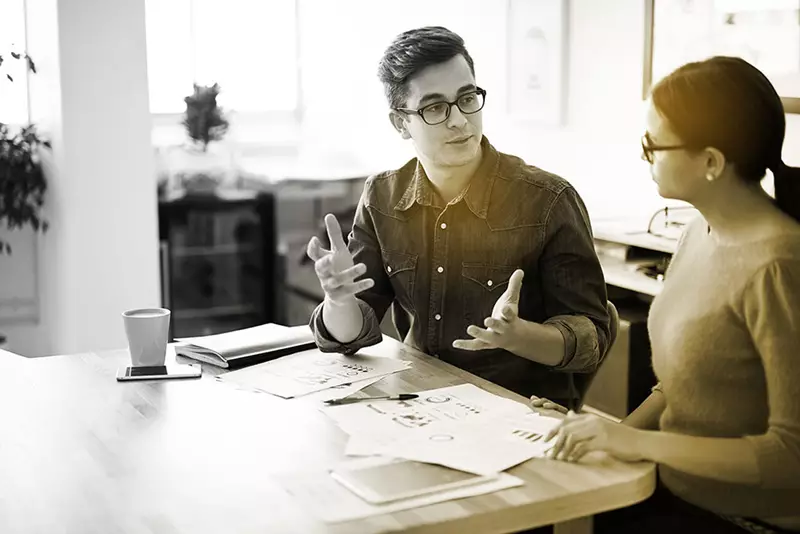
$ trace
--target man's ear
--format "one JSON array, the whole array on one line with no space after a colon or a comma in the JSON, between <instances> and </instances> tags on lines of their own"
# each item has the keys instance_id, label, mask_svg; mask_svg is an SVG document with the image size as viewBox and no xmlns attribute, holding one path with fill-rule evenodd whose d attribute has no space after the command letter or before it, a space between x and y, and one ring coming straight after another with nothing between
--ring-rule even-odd
<instances>
[{"instance_id":1,"label":"man's ear","mask_svg":"<svg viewBox=\"0 0 800 534\"><path fill-rule=\"evenodd\" d=\"M410 139L411 137L406 125L406 118L398 112L392 110L389 114L389 119L393 126L400 134L403 139Z\"/></svg>"}]
</instances>

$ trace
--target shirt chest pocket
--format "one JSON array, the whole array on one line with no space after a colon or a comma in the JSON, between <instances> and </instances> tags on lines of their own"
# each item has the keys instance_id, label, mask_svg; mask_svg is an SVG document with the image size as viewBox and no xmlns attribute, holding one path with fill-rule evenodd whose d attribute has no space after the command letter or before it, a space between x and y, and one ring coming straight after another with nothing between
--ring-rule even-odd
<instances>
[{"instance_id":1,"label":"shirt chest pocket","mask_svg":"<svg viewBox=\"0 0 800 534\"><path fill-rule=\"evenodd\" d=\"M512 266L487 264L483 263L462 263L462 288L463 308L468 322L482 327L485 318L491 316L493 306L505 290L511 276L517 267Z\"/></svg>"},{"instance_id":2,"label":"shirt chest pocket","mask_svg":"<svg viewBox=\"0 0 800 534\"><path fill-rule=\"evenodd\" d=\"M383 266L384 270L390 281L396 297L404 308L410 311L413 310L413 296L415 283L418 255L386 250L382 250Z\"/></svg>"}]
</instances>

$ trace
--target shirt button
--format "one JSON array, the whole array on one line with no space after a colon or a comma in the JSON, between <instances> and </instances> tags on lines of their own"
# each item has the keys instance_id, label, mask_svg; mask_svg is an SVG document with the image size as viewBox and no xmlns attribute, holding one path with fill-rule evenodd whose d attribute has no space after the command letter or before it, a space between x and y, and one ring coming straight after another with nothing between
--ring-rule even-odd
<instances>
[{"instance_id":1,"label":"shirt button","mask_svg":"<svg viewBox=\"0 0 800 534\"><path fill-rule=\"evenodd\" d=\"M487 283L487 284L490 288L493 284L493 281L492 280L488 280Z\"/></svg>"},{"instance_id":2,"label":"shirt button","mask_svg":"<svg viewBox=\"0 0 800 534\"><path fill-rule=\"evenodd\" d=\"M446 223L442 223L440 226L441 229L445 229L447 228L447 224Z\"/></svg>"},{"instance_id":3,"label":"shirt button","mask_svg":"<svg viewBox=\"0 0 800 534\"><path fill-rule=\"evenodd\" d=\"M441 315L437 313L434 317L436 321L442 320L441 319Z\"/></svg>"},{"instance_id":4,"label":"shirt button","mask_svg":"<svg viewBox=\"0 0 800 534\"><path fill-rule=\"evenodd\" d=\"M437 272L439 273L443 273L444 270L442 266L440 266L437 268Z\"/></svg>"},{"instance_id":5,"label":"shirt button","mask_svg":"<svg viewBox=\"0 0 800 534\"><path fill-rule=\"evenodd\" d=\"M387 272L391 273L392 272L392 268L391 266L387 266Z\"/></svg>"}]
</instances>

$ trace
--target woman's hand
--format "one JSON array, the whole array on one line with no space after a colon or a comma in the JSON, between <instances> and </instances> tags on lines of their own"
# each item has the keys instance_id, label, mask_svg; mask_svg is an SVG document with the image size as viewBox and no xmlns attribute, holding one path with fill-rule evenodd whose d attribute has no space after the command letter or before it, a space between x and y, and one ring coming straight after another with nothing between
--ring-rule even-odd
<instances>
[{"instance_id":1,"label":"woman's hand","mask_svg":"<svg viewBox=\"0 0 800 534\"><path fill-rule=\"evenodd\" d=\"M637 461L645 459L642 452L641 441L642 436L645 431L640 430L591 414L576 414L570 410L565 419L545 437L545 441L556 440L550 452L550 458L571 461L578 461L586 454L592 451L603 451L623 461Z\"/></svg>"},{"instance_id":2,"label":"woman's hand","mask_svg":"<svg viewBox=\"0 0 800 534\"><path fill-rule=\"evenodd\" d=\"M555 416L559 417L568 413L568 409L565 407L551 401L549 399L532 395L530 398L529 404L532 410L542 415L549 416Z\"/></svg>"}]
</instances>

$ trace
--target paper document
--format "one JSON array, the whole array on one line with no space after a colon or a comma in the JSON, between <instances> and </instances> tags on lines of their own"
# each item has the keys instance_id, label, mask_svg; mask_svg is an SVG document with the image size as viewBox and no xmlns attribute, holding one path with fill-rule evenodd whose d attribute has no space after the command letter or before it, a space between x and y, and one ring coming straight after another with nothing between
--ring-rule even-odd
<instances>
[{"instance_id":1,"label":"paper document","mask_svg":"<svg viewBox=\"0 0 800 534\"><path fill-rule=\"evenodd\" d=\"M501 472L529 459L543 456L553 443L543 443L544 436L559 423L558 419L539 415L526 405L488 392L471 383L419 392L420 397L411 401L363 403L325 408L326 412L350 437L344 453L359 456L381 455L438 464L476 474L485 475Z\"/></svg>"},{"instance_id":2,"label":"paper document","mask_svg":"<svg viewBox=\"0 0 800 534\"><path fill-rule=\"evenodd\" d=\"M389 402L381 401L329 407L324 410L345 432L352 436L366 435L370 436L393 437L404 435L413 430L476 418L489 417L510 413L523 414L530 412L530 408L523 404L488 392L472 384L463 384L419 392L419 398L414 400Z\"/></svg>"},{"instance_id":3,"label":"paper document","mask_svg":"<svg viewBox=\"0 0 800 534\"><path fill-rule=\"evenodd\" d=\"M362 390L367 387L380 381L388 375L382 375L375 377L356 381L351 383L347 383L303 396L304 399L322 402L332 399L348 397Z\"/></svg>"},{"instance_id":4,"label":"paper document","mask_svg":"<svg viewBox=\"0 0 800 534\"><path fill-rule=\"evenodd\" d=\"M371 385L377 383L388 375L384 375L341 385L302 396L303 400L314 401L323 403L327 400L337 398L347 397L356 393ZM216 376L217 380L237 390L264 394L268 393L255 387L244 385L233 380L223 381L221 376Z\"/></svg>"},{"instance_id":5,"label":"paper document","mask_svg":"<svg viewBox=\"0 0 800 534\"><path fill-rule=\"evenodd\" d=\"M516 477L503 472L496 480L486 483L480 483L453 490L435 493L379 505L366 502L333 479L326 470L320 472L285 475L279 477L281 486L297 500L302 509L310 511L324 521L331 523L347 521L400 511L452 500L490 493L505 489L522 486L524 482ZM366 458L350 461L347 465L375 465L392 461L385 458Z\"/></svg>"},{"instance_id":6,"label":"paper document","mask_svg":"<svg viewBox=\"0 0 800 534\"><path fill-rule=\"evenodd\" d=\"M438 464L448 467L481 475L499 473L535 457L544 457L554 442L543 442L547 433L559 424L560 420L530 412L524 415L513 415L456 423L419 431L405 439L394 439L370 444L374 454Z\"/></svg>"},{"instance_id":7,"label":"paper document","mask_svg":"<svg viewBox=\"0 0 800 534\"><path fill-rule=\"evenodd\" d=\"M317 349L311 349L257 365L225 374L220 376L220 381L233 382L241 386L250 387L285 398L292 398L368 379L383 377L408 368L411 364L402 360L358 354L350 355L323 353Z\"/></svg>"}]
</instances>

